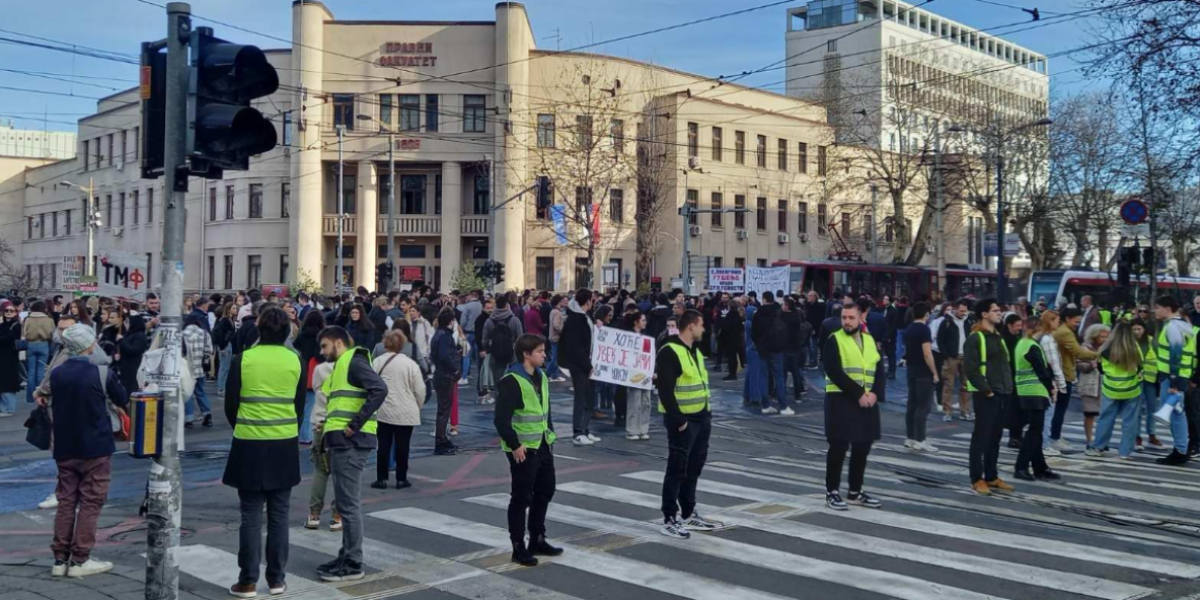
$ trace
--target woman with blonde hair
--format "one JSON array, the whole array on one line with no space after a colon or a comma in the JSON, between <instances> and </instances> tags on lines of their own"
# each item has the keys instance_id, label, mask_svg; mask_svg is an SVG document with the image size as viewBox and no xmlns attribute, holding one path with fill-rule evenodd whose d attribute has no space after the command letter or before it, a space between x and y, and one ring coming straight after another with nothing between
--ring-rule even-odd
<instances>
[{"instance_id":1,"label":"woman with blonde hair","mask_svg":"<svg viewBox=\"0 0 1200 600\"><path fill-rule=\"evenodd\" d=\"M1117 416L1121 416L1123 429L1119 449L1119 458L1128 460L1134 450L1138 429L1143 355L1131 325L1123 320L1116 325L1108 339L1100 349L1100 363L1102 404L1094 437L1085 451L1088 457L1102 457L1111 439Z\"/></svg>"},{"instance_id":2,"label":"woman with blonde hair","mask_svg":"<svg viewBox=\"0 0 1200 600\"><path fill-rule=\"evenodd\" d=\"M1042 348L1047 365L1053 373L1056 393L1051 396L1050 400L1051 406L1055 403L1059 393L1067 390L1067 384L1063 370L1062 359L1058 344L1053 336L1055 330L1059 328L1060 322L1060 313L1055 310L1046 310L1040 314L1038 323L1032 338L1037 341ZM1048 456L1060 456L1062 452L1050 445L1049 435L1051 419L1045 419L1043 430L1043 455Z\"/></svg>"},{"instance_id":3,"label":"woman with blonde hair","mask_svg":"<svg viewBox=\"0 0 1200 600\"><path fill-rule=\"evenodd\" d=\"M1076 360L1076 370L1078 374L1078 390L1082 403L1082 411L1084 415L1084 430L1087 449L1092 447L1095 421L1100 412L1101 402L1101 374L1099 368L1099 356L1094 360ZM1097 323L1088 327L1084 332L1082 348L1086 350L1098 353L1099 349L1105 345L1111 332L1111 327Z\"/></svg>"}]
</instances>

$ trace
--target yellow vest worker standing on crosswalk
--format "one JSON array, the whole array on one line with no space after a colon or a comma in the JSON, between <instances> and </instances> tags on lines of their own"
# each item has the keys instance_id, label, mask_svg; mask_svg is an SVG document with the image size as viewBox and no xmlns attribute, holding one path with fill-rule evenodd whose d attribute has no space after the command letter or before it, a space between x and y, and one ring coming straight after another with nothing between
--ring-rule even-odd
<instances>
[{"instance_id":1,"label":"yellow vest worker standing on crosswalk","mask_svg":"<svg viewBox=\"0 0 1200 600\"><path fill-rule=\"evenodd\" d=\"M969 471L972 489L979 495L989 495L994 491L1011 492L1015 488L999 478L997 470L1000 443L1003 431L1007 403L1013 401L1012 395L1015 391L1013 367L1008 348L997 331L1003 319L1002 307L993 299L982 299L977 302L974 309L978 322L964 344L964 366L967 378L966 387L972 394L976 417L969 448Z\"/></svg>"},{"instance_id":2,"label":"yellow vest worker standing on crosswalk","mask_svg":"<svg viewBox=\"0 0 1200 600\"><path fill-rule=\"evenodd\" d=\"M501 439L501 446L509 462L512 481L511 499L508 508L508 525L513 548L512 561L526 566L537 566L538 560L534 555L557 556L563 552L546 541L546 513L556 488L556 482L552 448L556 438L551 418L548 377L541 369L546 357L546 340L537 334L522 334L515 343L515 354L519 362L510 365L497 384L498 397L495 410L494 424ZM526 528L529 534L529 543L525 542Z\"/></svg>"},{"instance_id":3,"label":"yellow vest worker standing on crosswalk","mask_svg":"<svg viewBox=\"0 0 1200 600\"><path fill-rule=\"evenodd\" d=\"M306 397L304 368L297 354L283 345L292 331L289 319L282 309L269 304L257 317L258 343L234 358L228 375L224 411L233 430L233 439L223 479L224 484L238 489L241 511L238 559L240 572L237 583L230 588L230 595L242 598L255 598L262 554L262 517L265 504L267 516L266 578L271 594L286 592L285 573L289 545L288 526L289 502L292 488L300 482L298 428Z\"/></svg>"},{"instance_id":4,"label":"yellow vest worker standing on crosswalk","mask_svg":"<svg viewBox=\"0 0 1200 600\"><path fill-rule=\"evenodd\" d=\"M873 337L863 329L863 321L869 302L845 304L841 311L841 328L823 342L822 353L827 384L825 390L825 432L829 446L826 469L827 507L841 511L848 510L848 503L871 508L881 508L881 503L862 490L867 460L872 444L882 436L877 393L882 393L884 379L877 376L876 370L881 357ZM840 494L841 473L848 450L851 454L849 473L849 493L845 501Z\"/></svg>"},{"instance_id":5,"label":"yellow vest worker standing on crosswalk","mask_svg":"<svg viewBox=\"0 0 1200 600\"><path fill-rule=\"evenodd\" d=\"M377 445L377 429L376 412L387 398L386 384L372 368L368 350L354 346L346 330L335 325L321 331L319 337L321 353L335 367L321 387L328 400L322 436L329 458L330 472L334 481L335 505L343 523L343 539L338 558L318 567L318 574L323 581L341 581L363 579L363 518L360 499L362 473L368 458Z\"/></svg>"},{"instance_id":6,"label":"yellow vest worker standing on crosswalk","mask_svg":"<svg viewBox=\"0 0 1200 600\"><path fill-rule=\"evenodd\" d=\"M662 493L662 509L665 521L660 533L670 537L685 539L690 537L690 531L713 531L719 524L704 519L695 511L697 484L706 460L711 429L711 396L708 373L698 347L704 332L702 314L690 308L677 318L679 335L669 337L657 353L655 378L668 439L669 453ZM683 522L676 515L681 514Z\"/></svg>"}]
</instances>

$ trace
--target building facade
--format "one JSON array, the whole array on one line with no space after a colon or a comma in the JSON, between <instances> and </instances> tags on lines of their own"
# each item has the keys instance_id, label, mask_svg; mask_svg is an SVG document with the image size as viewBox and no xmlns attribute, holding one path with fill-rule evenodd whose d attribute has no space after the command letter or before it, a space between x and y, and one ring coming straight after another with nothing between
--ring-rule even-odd
<instances>
[{"instance_id":1,"label":"building facade","mask_svg":"<svg viewBox=\"0 0 1200 600\"><path fill-rule=\"evenodd\" d=\"M73 158L76 152L76 133L68 132L22 129L15 128L11 122L7 125L0 124L0 156L22 158L32 158L58 160Z\"/></svg>"}]
</instances>

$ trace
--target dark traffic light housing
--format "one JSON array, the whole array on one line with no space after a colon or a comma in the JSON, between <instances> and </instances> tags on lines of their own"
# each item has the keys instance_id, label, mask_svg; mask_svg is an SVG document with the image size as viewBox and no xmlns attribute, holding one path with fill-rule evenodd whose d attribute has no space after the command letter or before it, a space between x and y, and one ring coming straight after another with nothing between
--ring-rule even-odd
<instances>
[{"instance_id":1,"label":"dark traffic light housing","mask_svg":"<svg viewBox=\"0 0 1200 600\"><path fill-rule=\"evenodd\" d=\"M192 31L190 40L191 60L187 114L188 122L186 154L189 158L191 174L212 179L221 178L223 169L248 170L250 157L273 149L278 141L274 124L250 105L253 100L273 93L280 87L277 71L268 61L262 50L255 46L230 43L215 37L211 28L201 27Z\"/></svg>"},{"instance_id":2,"label":"dark traffic light housing","mask_svg":"<svg viewBox=\"0 0 1200 600\"><path fill-rule=\"evenodd\" d=\"M553 202L553 187L549 176L540 176L537 178L536 195L536 208L540 211L548 209Z\"/></svg>"}]
</instances>

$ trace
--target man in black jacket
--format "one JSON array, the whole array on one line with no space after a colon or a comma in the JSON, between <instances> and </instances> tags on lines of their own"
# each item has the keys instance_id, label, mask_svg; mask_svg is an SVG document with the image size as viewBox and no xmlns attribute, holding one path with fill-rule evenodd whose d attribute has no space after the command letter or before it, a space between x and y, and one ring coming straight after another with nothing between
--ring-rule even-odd
<instances>
[{"instance_id":1,"label":"man in black jacket","mask_svg":"<svg viewBox=\"0 0 1200 600\"><path fill-rule=\"evenodd\" d=\"M795 412L788 406L784 352L787 347L787 331L780 305L775 302L774 293L765 290L762 295L763 304L752 318L751 329L751 336L767 368L768 381L772 384L774 393L779 405L778 409L771 406L768 398L764 398L761 409L763 415L780 413L791 416Z\"/></svg>"},{"instance_id":2,"label":"man in black jacket","mask_svg":"<svg viewBox=\"0 0 1200 600\"><path fill-rule=\"evenodd\" d=\"M233 341L233 355L239 355L256 344L258 340L258 332L256 322L258 316L265 302L260 300L251 304L251 314L243 318L240 326L237 331Z\"/></svg>"},{"instance_id":3,"label":"man in black jacket","mask_svg":"<svg viewBox=\"0 0 1200 600\"><path fill-rule=\"evenodd\" d=\"M1003 430L1006 404L1012 401L1015 388L1010 355L998 330L1003 318L1003 310L994 299L983 299L976 303L974 311L979 319L978 330L970 334L964 346L963 364L969 384L973 390L973 400L978 416L972 433L969 451L969 468L972 489L979 495L989 495L994 491L1011 492L1014 488L999 478L997 471L999 448Z\"/></svg>"},{"instance_id":4,"label":"man in black jacket","mask_svg":"<svg viewBox=\"0 0 1200 600\"><path fill-rule=\"evenodd\" d=\"M451 455L457 453L457 448L449 439L446 433L453 401L454 387L461 376L462 362L458 344L455 342L453 324L456 315L449 309L444 309L437 315L437 330L431 340L430 347L431 358L434 368L433 385L437 399L437 410L435 430L435 455Z\"/></svg>"},{"instance_id":5,"label":"man in black jacket","mask_svg":"<svg viewBox=\"0 0 1200 600\"><path fill-rule=\"evenodd\" d=\"M961 299L956 304L953 310L949 310L935 334L939 350L943 358L941 377L943 389L942 394L943 422L953 421L952 410L954 385L956 378L961 385L959 399L960 412L964 420L972 420L970 395L966 387L966 376L962 366L962 351L970 326L967 318L971 308L970 300Z\"/></svg>"},{"instance_id":6,"label":"man in black jacket","mask_svg":"<svg viewBox=\"0 0 1200 600\"><path fill-rule=\"evenodd\" d=\"M867 459L874 441L882 437L878 403L886 388L882 374L877 372L879 357L873 337L862 329L862 321L870 303L859 304L851 303L842 308L839 323L840 328L822 341L822 359L827 379L825 402L825 433L829 446L826 468L827 508L845 512L849 504L878 509L882 504L863 490ZM849 494L844 501L840 494L841 474L848 450L850 454L849 477ZM867 375L873 372L876 376L871 381Z\"/></svg>"},{"instance_id":7,"label":"man in black jacket","mask_svg":"<svg viewBox=\"0 0 1200 600\"><path fill-rule=\"evenodd\" d=\"M647 315L647 325L644 334L651 337L657 338L662 332L666 330L666 318L672 314L669 297L664 293L659 293L655 299L656 305L650 309Z\"/></svg>"},{"instance_id":8,"label":"man in black jacket","mask_svg":"<svg viewBox=\"0 0 1200 600\"><path fill-rule=\"evenodd\" d=\"M595 396L590 376L592 371L591 354L593 323L588 314L593 305L593 297L591 291L582 289L576 292L574 299L570 301L559 344L559 363L570 371L574 393L573 422L573 445L578 446L590 446L600 441L599 437L591 434L589 427L595 407Z\"/></svg>"},{"instance_id":9,"label":"man in black jacket","mask_svg":"<svg viewBox=\"0 0 1200 600\"><path fill-rule=\"evenodd\" d=\"M806 319L810 326L812 334L809 339L807 360L809 369L817 369L819 350L822 340L814 335L821 330L822 323L826 316L826 307L825 302L821 301L816 291L810 290L807 294L804 309Z\"/></svg>"}]
</instances>

